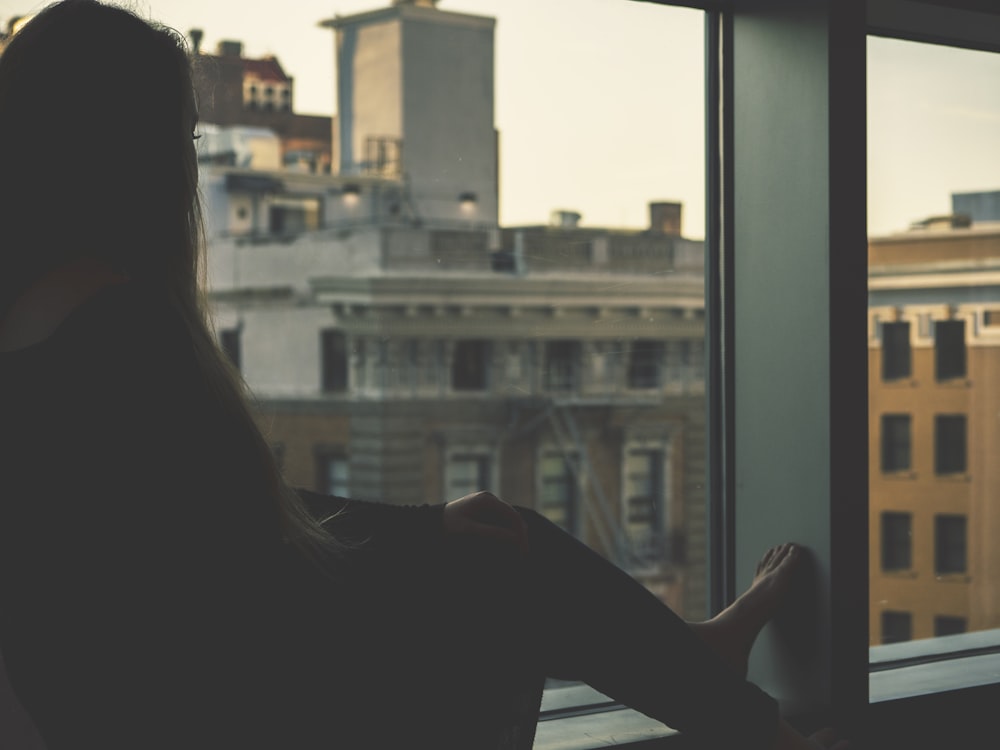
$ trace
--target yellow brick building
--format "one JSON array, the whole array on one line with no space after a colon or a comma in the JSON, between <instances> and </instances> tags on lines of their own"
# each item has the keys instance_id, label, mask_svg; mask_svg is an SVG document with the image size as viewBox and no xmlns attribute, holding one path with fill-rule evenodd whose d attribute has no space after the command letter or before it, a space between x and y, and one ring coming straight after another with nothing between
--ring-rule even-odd
<instances>
[{"instance_id":1,"label":"yellow brick building","mask_svg":"<svg viewBox=\"0 0 1000 750\"><path fill-rule=\"evenodd\" d=\"M873 645L1000 627L1000 371L1000 224L957 226L960 222L948 222L869 241L870 597L870 640Z\"/></svg>"}]
</instances>

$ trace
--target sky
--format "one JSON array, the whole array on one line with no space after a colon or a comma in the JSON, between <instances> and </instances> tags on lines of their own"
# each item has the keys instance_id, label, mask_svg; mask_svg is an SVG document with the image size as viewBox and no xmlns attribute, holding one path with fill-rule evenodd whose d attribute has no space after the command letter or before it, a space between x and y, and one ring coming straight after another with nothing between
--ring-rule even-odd
<instances>
[{"instance_id":1,"label":"sky","mask_svg":"<svg viewBox=\"0 0 1000 750\"><path fill-rule=\"evenodd\" d=\"M496 17L496 122L501 137L501 221L505 224L544 223L555 208L579 211L584 225L643 228L648 224L647 204L658 199L684 203L684 234L698 239L704 235L704 117L703 20L700 11L622 0L441 0L440 9ZM1000 188L1000 55L873 38L869 45L869 230L874 236L904 229L914 220L950 212L950 192ZM203 48L211 51L222 38L242 40L248 57L275 54L295 81L295 109L302 113L334 115L335 74L332 31L318 27L319 20L385 7L390 0L132 0L131 7L186 34L192 27L204 30ZM45 7L39 0L0 0L0 21Z\"/></svg>"}]
</instances>

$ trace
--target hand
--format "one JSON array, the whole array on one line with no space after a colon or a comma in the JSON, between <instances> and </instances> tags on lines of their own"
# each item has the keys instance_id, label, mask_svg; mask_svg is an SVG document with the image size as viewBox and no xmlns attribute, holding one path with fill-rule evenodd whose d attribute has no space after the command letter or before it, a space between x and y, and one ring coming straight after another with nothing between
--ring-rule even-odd
<instances>
[{"instance_id":1,"label":"hand","mask_svg":"<svg viewBox=\"0 0 1000 750\"><path fill-rule=\"evenodd\" d=\"M527 528L519 513L510 505L489 492L479 491L447 503L444 509L444 527L446 534L479 536L497 540L512 545L523 551L527 551Z\"/></svg>"}]
</instances>

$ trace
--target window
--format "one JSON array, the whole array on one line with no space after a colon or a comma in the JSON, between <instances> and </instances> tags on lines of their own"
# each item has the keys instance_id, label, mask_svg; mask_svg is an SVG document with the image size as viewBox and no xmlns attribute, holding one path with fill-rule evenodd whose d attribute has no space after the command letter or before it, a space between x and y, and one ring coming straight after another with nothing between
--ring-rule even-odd
<instances>
[{"instance_id":1,"label":"window","mask_svg":"<svg viewBox=\"0 0 1000 750\"><path fill-rule=\"evenodd\" d=\"M648 533L662 528L665 496L664 475L664 455L662 450L634 449L627 452L625 463L626 480L625 526L631 533Z\"/></svg>"},{"instance_id":2,"label":"window","mask_svg":"<svg viewBox=\"0 0 1000 750\"><path fill-rule=\"evenodd\" d=\"M1000 155L995 126L987 127L981 113L1000 111L1000 93L991 91L987 102L978 95L974 81L996 80L1000 74L1000 57L996 43L968 48L872 36L867 44L868 220L868 353L875 363L893 346L887 335L880 341L879 320L909 322L910 373L887 385L877 367L870 370L868 398L872 414L905 413L911 415L911 473L906 482L887 481L880 471L870 471L870 507L873 520L886 511L912 513L912 571L892 577L874 569L870 578L869 610L898 610L912 613L912 638L920 644L921 654L948 655L935 650L958 648L959 641L935 645L935 636L1000 629L1000 620L992 606L1000 570L994 562L997 533L990 509L998 495L997 475L990 466L998 452L995 392L1000 370L996 280L990 271L1000 258L1000 233L997 228L1000 187L995 171ZM874 614L869 621L870 643L880 643L879 622ZM925 28L927 41L942 41L939 27ZM922 104L929 82L940 96ZM879 422L872 419L872 440L878 439ZM876 537L873 551L890 542ZM983 547L971 546L973 530ZM887 658L874 651L875 661Z\"/></svg>"},{"instance_id":3,"label":"window","mask_svg":"<svg viewBox=\"0 0 1000 750\"><path fill-rule=\"evenodd\" d=\"M230 362L237 371L240 371L242 366L241 349L241 338L239 328L222 329L219 334L220 345Z\"/></svg>"},{"instance_id":4,"label":"window","mask_svg":"<svg viewBox=\"0 0 1000 750\"><path fill-rule=\"evenodd\" d=\"M658 388L661 383L661 367L664 356L664 342L640 339L632 342L629 352L629 358L627 375L628 387L634 389L647 389Z\"/></svg>"},{"instance_id":5,"label":"window","mask_svg":"<svg viewBox=\"0 0 1000 750\"><path fill-rule=\"evenodd\" d=\"M285 443L273 443L270 447L279 471L283 471L285 462Z\"/></svg>"},{"instance_id":6,"label":"window","mask_svg":"<svg viewBox=\"0 0 1000 750\"><path fill-rule=\"evenodd\" d=\"M967 566L966 556L967 546L967 518L962 515L937 515L934 520L935 538L935 572L939 575L960 574L966 572Z\"/></svg>"},{"instance_id":7,"label":"window","mask_svg":"<svg viewBox=\"0 0 1000 750\"><path fill-rule=\"evenodd\" d=\"M323 493L340 497L351 497L350 476L350 466L348 458L342 452L322 452L317 456L318 490Z\"/></svg>"},{"instance_id":8,"label":"window","mask_svg":"<svg viewBox=\"0 0 1000 750\"><path fill-rule=\"evenodd\" d=\"M456 453L451 456L447 468L447 486L448 498L455 499L480 490L487 490L492 487L491 466L492 462L489 455L477 454Z\"/></svg>"},{"instance_id":9,"label":"window","mask_svg":"<svg viewBox=\"0 0 1000 750\"><path fill-rule=\"evenodd\" d=\"M869 450L854 419L866 398L856 386L865 354L839 342L853 337L858 347L868 334L873 433L880 428L880 414L912 413L911 465L920 469L920 481L949 486L939 492L959 492L961 482L934 482L934 416L923 388L935 383L934 332L928 320L959 300L934 298L934 289L879 275L884 272L873 262L870 306L881 308L869 329L857 322L865 270L856 239L865 231L865 155L857 148L868 128L869 234L874 255L900 239L914 219L950 212L949 191L996 185L995 116L997 70L988 53L947 48L948 43L998 48L994 9L988 2L865 2L872 27L880 33L934 39L939 45L916 45L894 39L872 38L868 46L868 122L865 122L865 49L840 34L866 22L840 12L861 4L796 4L792 12L783 3L711 3L732 10L736 23L726 28L736 38L724 55L708 54L709 62L723 59L721 97L710 87L721 80L709 70L709 113L725 112L723 133L712 133L717 123L710 117L708 154L711 160L732 137L734 149L724 153L734 168L720 179L725 224L708 230L727 240L718 246L736 291L708 304L709 315L726 311L722 320L736 319L740 335L713 342L728 372L736 372L734 411L708 421L710 447L731 435L736 451L725 445L723 471L710 473L736 485L722 493L734 502L737 570L752 569L754 554L777 537L810 541L809 529L839 568L824 601L832 607L830 632L834 635L823 663L832 664L834 679L816 687L816 703L863 701L850 665L856 659L846 635L846 646L838 639L863 609L849 594L864 588L851 565L864 544L858 529L879 535L881 511L911 506L899 502L925 503L921 520L914 519L922 544L930 545L931 502L965 502L952 496L941 500L938 489L895 481L898 493L885 492L878 455L872 455L872 524L866 522L864 489L853 479ZM507 227L543 222L551 205L533 214L516 210L509 195L526 201L532 180L548 195L566 195L545 180L559 171L536 162L547 151L568 151L579 164L581 153L562 139L572 126L594 118L571 115L567 125L531 109L528 143L543 143L538 123L554 123L554 141L565 148L533 148L529 180L521 179L510 153L515 150L515 127L511 119L502 123L504 202L501 224ZM699 62L667 59L681 45L661 42L655 55L644 57L655 79L642 85L661 91L655 77L669 75L670 97L622 95L622 101L670 99L672 111L700 113L704 107L676 102ZM582 79L593 89L608 84L568 64L566 72L547 62L530 67L535 76L551 73L558 84L549 98L564 107L573 101L572 90L562 87ZM881 599L894 600L890 611L908 614L911 606L895 602L896 593L911 582L895 580L896 590L872 588L871 629L873 644L902 638L883 638ZM614 0L614 23L603 28L619 30L618 22L647 5L644 26L668 17L675 27L674 9ZM523 356L523 377L504 383L504 395L538 392L543 362ZM639 167L639 160L610 152L611 146L632 138L645 115L626 117L628 139L616 130L599 140L610 162ZM910 634L933 623L933 612L953 612L928 597L908 616ZM577 336L571 319L558 320L531 336L568 339ZM997 381L975 358L984 353L979 342L967 348L967 369L985 383ZM540 257L537 247L523 241L516 256L514 241L503 245L507 256L531 261ZM943 404L932 408L969 413L969 441L987 432L976 428L976 409ZM905 336L895 336L877 322L906 314ZM683 136L662 138L656 150L669 148L675 140L684 150L701 153ZM507 30L517 1L498 3L496 13ZM975 59L957 77L941 56ZM982 477L971 477L977 497L997 497ZM962 174L953 182L936 179L941 162ZM879 578L880 538L873 539L872 577ZM639 28L628 39L614 67L635 49ZM519 430L532 416L522 412L503 419ZM609 366L617 382L628 382L620 361ZM586 206L568 206L581 211L591 225L602 224ZM905 348L904 367L882 362ZM380 325L359 311L358 329ZM990 444L967 446L987 457L995 455ZM926 140L924 133L938 125L941 143ZM800 685L814 680L783 680L779 674L773 683ZM615 176L603 180L618 187L633 182ZM407 132L407 153L422 154ZM965 292L989 301L988 288ZM536 17L550 4L529 3ZM787 512L790 503L809 508L795 515ZM499 67L507 54L499 44L496 53ZM994 626L969 619L969 629ZM300 92L305 85L305 71L296 73ZM980 15L964 14L959 8L978 7ZM566 36L583 35L579 22ZM601 324L617 321L613 308ZM919 238L932 244L936 229ZM960 311L974 321L977 309ZM447 385L446 367L436 377ZM954 99L969 91L972 102ZM441 328L447 326L446 310L441 315ZM496 478L508 475L498 464Z\"/></svg>"},{"instance_id":10,"label":"window","mask_svg":"<svg viewBox=\"0 0 1000 750\"><path fill-rule=\"evenodd\" d=\"M882 323L883 348L882 353L882 371L884 380L896 380L911 377L911 369L910 324L906 322Z\"/></svg>"},{"instance_id":11,"label":"window","mask_svg":"<svg viewBox=\"0 0 1000 750\"><path fill-rule=\"evenodd\" d=\"M560 527L572 533L576 528L576 513L579 489L579 458L574 454L565 454L557 451L546 451L539 457L539 512Z\"/></svg>"},{"instance_id":12,"label":"window","mask_svg":"<svg viewBox=\"0 0 1000 750\"><path fill-rule=\"evenodd\" d=\"M580 346L578 341L557 340L545 342L544 347L545 362L544 367L544 384L546 390L554 392L572 392L577 388L578 370L580 359Z\"/></svg>"},{"instance_id":13,"label":"window","mask_svg":"<svg viewBox=\"0 0 1000 750\"><path fill-rule=\"evenodd\" d=\"M482 391L487 389L490 347L488 341L480 340L457 340L454 345L452 364L451 380L452 388L457 391Z\"/></svg>"},{"instance_id":14,"label":"window","mask_svg":"<svg viewBox=\"0 0 1000 750\"><path fill-rule=\"evenodd\" d=\"M938 321L934 323L935 339L935 364L936 380L943 381L965 377L966 373L965 321Z\"/></svg>"},{"instance_id":15,"label":"window","mask_svg":"<svg viewBox=\"0 0 1000 750\"><path fill-rule=\"evenodd\" d=\"M882 471L886 473L908 471L911 467L911 419L909 415L895 414L882 415L881 464Z\"/></svg>"},{"instance_id":16,"label":"window","mask_svg":"<svg viewBox=\"0 0 1000 750\"><path fill-rule=\"evenodd\" d=\"M881 617L882 621L881 634L881 643L886 644L903 642L911 640L912 636L912 616L910 612L890 611L883 611Z\"/></svg>"},{"instance_id":17,"label":"window","mask_svg":"<svg viewBox=\"0 0 1000 750\"><path fill-rule=\"evenodd\" d=\"M965 617L937 615L934 618L934 633L935 637L953 635L965 633L967 629L967 621Z\"/></svg>"},{"instance_id":18,"label":"window","mask_svg":"<svg viewBox=\"0 0 1000 750\"><path fill-rule=\"evenodd\" d=\"M485 488L547 515L601 554L621 564L626 522L632 524L630 542L651 571L641 582L688 619L705 619L709 610L706 471L703 13L615 0L574 8L574 18L593 17L573 30L565 57L553 55L552 40L565 41L565 9L558 3L499 0L475 10L427 5L404 34L390 31L395 18L409 18L411 4L375 1L338 21L356 65L336 64L337 128L309 119L278 135L282 153L322 151L307 142L333 133L331 177L285 169L246 206L264 231L251 238L212 237L210 251L216 303L227 316L238 300L247 308L256 361L270 355L249 384L266 410L273 435L287 444L289 481L314 482L316 444L350 448L351 493L396 504L435 503ZM292 71L290 54L274 47L295 82L296 108L311 112L309 70ZM672 461L665 445L627 437L669 423L679 425ZM295 203L318 194L321 227L311 232ZM512 86L495 87L495 75L524 65L531 75ZM683 561L664 555L667 528L679 543L690 534ZM615 91L615 107L593 114L592 94ZM636 475L626 482L624 461L631 449L662 452L632 459ZM670 191L669 222L653 214L663 191ZM366 10L376 10L388 33L372 35ZM584 51L597 45L618 61L610 67ZM372 61L396 60L400 75L386 77ZM206 185L226 177L214 164L202 172ZM599 161L581 170L596 142L602 143ZM291 100L278 93L258 101L279 107ZM493 14L514 36L494 36ZM551 224L551 211L565 208L566 224ZM546 24L557 34L523 35ZM324 40L327 59L339 33ZM617 70L628 58L635 75ZM533 97L536 85L555 96ZM493 257L512 259L494 270Z\"/></svg>"},{"instance_id":19,"label":"window","mask_svg":"<svg viewBox=\"0 0 1000 750\"><path fill-rule=\"evenodd\" d=\"M912 519L910 513L885 512L881 514L882 532L881 544L882 556L882 570L888 572L909 570L912 566Z\"/></svg>"},{"instance_id":20,"label":"window","mask_svg":"<svg viewBox=\"0 0 1000 750\"><path fill-rule=\"evenodd\" d=\"M321 387L323 392L328 393L343 392L347 390L349 381L348 372L348 362L347 339L343 332L335 330L322 330L320 336L321 362Z\"/></svg>"},{"instance_id":21,"label":"window","mask_svg":"<svg viewBox=\"0 0 1000 750\"><path fill-rule=\"evenodd\" d=\"M935 435L934 439L935 471L938 475L958 474L966 472L966 415L956 415L935 415Z\"/></svg>"}]
</instances>

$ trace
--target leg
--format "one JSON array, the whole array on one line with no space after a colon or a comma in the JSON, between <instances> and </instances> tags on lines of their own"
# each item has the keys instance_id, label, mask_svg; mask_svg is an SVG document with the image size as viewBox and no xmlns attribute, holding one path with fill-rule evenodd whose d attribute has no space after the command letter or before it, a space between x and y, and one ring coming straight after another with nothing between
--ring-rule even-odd
<instances>
[{"instance_id":1,"label":"leg","mask_svg":"<svg viewBox=\"0 0 1000 750\"><path fill-rule=\"evenodd\" d=\"M714 746L773 747L778 731L777 706L775 701L737 675L692 628L626 574L534 512L522 511L529 530L529 550L524 585L528 591L530 611L537 612L537 655L550 675L583 680L602 692L670 726L711 739Z\"/></svg>"}]
</instances>

